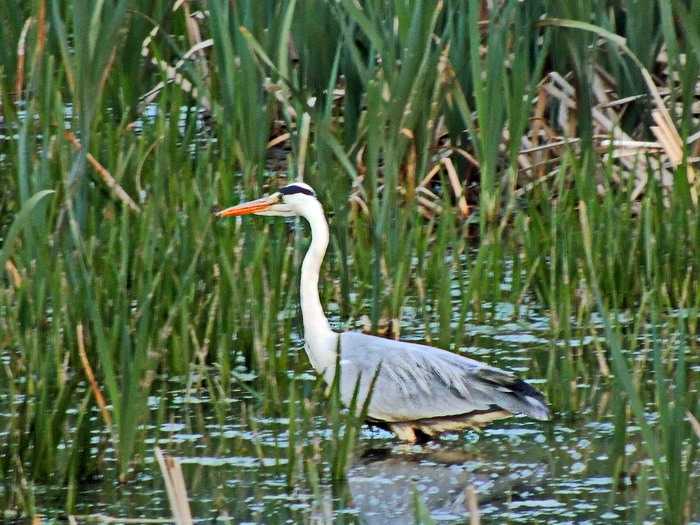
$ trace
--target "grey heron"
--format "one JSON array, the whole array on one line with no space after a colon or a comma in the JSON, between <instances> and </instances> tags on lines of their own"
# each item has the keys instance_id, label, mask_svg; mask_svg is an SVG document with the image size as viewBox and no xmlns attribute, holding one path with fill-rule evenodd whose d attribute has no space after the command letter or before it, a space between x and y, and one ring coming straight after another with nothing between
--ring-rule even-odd
<instances>
[{"instance_id":1,"label":"grey heron","mask_svg":"<svg viewBox=\"0 0 700 525\"><path fill-rule=\"evenodd\" d=\"M370 422L393 431L400 439L413 442L426 440L443 432L483 426L489 422L521 413L539 420L549 420L550 413L541 393L511 373L452 352L425 345L387 339L352 331L338 333L332 330L326 317L318 293L319 272L329 241L329 231L323 208L312 188L305 183L297 182L283 187L269 196L227 208L217 212L219 218L251 214L273 216L301 216L310 224L312 240L302 263L300 283L300 300L303 320L305 349L313 367L330 385L335 375L336 363L340 363L340 391L342 402L349 406L358 380L360 401L366 399L376 374L367 414Z\"/></svg>"}]
</instances>

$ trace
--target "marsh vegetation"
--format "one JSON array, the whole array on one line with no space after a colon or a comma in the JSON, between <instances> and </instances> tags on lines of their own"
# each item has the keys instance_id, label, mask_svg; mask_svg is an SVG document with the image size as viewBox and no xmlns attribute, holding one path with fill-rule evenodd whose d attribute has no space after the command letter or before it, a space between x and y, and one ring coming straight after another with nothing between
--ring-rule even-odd
<instances>
[{"instance_id":1,"label":"marsh vegetation","mask_svg":"<svg viewBox=\"0 0 700 525\"><path fill-rule=\"evenodd\" d=\"M0 11L0 514L8 520L37 516L56 521L75 514L159 519L171 515L154 456L155 444L181 460L194 517L271 522L325 520L360 522L463 520L476 500L482 520L525 522L547 518L679 523L700 520L698 501L700 248L700 111L700 0L469 2L267 0L165 2L8 0ZM312 183L331 218L331 243L321 279L321 295L335 327L427 342L516 371L545 392L556 416L550 425L513 418L480 433L461 432L423 449L400 449L388 434L365 427L313 376L303 350L297 293L299 264L309 238L300 223L258 220L217 222L210 211L302 179Z\"/></svg>"}]
</instances>

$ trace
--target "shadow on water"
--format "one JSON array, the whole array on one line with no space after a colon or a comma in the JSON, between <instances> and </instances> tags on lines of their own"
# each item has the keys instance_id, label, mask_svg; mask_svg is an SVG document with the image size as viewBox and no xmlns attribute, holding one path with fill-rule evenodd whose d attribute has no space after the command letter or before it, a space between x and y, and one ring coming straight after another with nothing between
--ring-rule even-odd
<instances>
[{"instance_id":1,"label":"shadow on water","mask_svg":"<svg viewBox=\"0 0 700 525\"><path fill-rule=\"evenodd\" d=\"M373 448L366 450L349 471L346 489L350 497L348 503L358 514L364 524L403 524L413 522L415 514L414 495L418 495L433 518L440 521L459 520L468 516L467 488L472 487L478 496L478 505L502 506L508 502L531 494L534 486L541 483L548 473L547 465L542 462L509 466L502 463L488 464L477 454L436 444L420 448L408 446Z\"/></svg>"}]
</instances>

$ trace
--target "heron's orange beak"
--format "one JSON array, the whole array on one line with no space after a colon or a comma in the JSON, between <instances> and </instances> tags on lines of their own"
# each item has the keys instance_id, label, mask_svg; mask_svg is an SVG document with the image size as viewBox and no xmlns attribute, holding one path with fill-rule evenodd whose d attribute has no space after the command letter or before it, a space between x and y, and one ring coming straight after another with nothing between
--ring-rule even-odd
<instances>
[{"instance_id":1,"label":"heron's orange beak","mask_svg":"<svg viewBox=\"0 0 700 525\"><path fill-rule=\"evenodd\" d=\"M216 217L221 218L239 216L265 211L278 202L274 195L273 196L269 196L258 199L227 208L216 212Z\"/></svg>"}]
</instances>

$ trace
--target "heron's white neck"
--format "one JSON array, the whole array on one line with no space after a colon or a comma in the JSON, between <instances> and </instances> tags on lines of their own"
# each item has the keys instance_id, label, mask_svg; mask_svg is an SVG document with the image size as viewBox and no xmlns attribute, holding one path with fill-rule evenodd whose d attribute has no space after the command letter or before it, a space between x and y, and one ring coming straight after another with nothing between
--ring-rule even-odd
<instances>
[{"instance_id":1,"label":"heron's white neck","mask_svg":"<svg viewBox=\"0 0 700 525\"><path fill-rule=\"evenodd\" d=\"M308 222L311 228L312 240L302 264L300 286L300 299L303 318L305 344L307 353L315 370L320 373L329 371L335 368L338 334L332 331L325 315L319 298L318 287L320 269L329 241L329 231L321 203L315 202L304 210L303 216Z\"/></svg>"}]
</instances>

